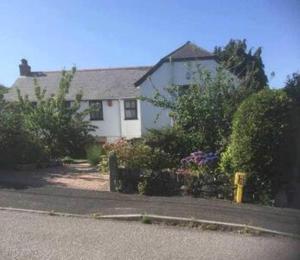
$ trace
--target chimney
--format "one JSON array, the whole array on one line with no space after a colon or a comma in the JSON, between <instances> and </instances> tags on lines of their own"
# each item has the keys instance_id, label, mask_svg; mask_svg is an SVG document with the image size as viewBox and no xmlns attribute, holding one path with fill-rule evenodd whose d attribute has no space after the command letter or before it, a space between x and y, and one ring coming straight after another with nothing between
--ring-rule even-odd
<instances>
[{"instance_id":1,"label":"chimney","mask_svg":"<svg viewBox=\"0 0 300 260\"><path fill-rule=\"evenodd\" d=\"M21 64L19 66L20 72L20 76L30 76L31 74L31 68L28 64L27 60L25 59L21 59Z\"/></svg>"}]
</instances>

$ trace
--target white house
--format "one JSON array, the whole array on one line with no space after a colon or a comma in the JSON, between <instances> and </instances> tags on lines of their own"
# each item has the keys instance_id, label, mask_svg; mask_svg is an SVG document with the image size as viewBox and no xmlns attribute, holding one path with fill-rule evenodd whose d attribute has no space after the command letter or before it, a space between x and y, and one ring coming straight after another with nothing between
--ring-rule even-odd
<instances>
[{"instance_id":1,"label":"white house","mask_svg":"<svg viewBox=\"0 0 300 260\"><path fill-rule=\"evenodd\" d=\"M83 96L81 105L82 109L86 108L92 105L97 106L99 110L91 114L88 119L91 120L92 124L98 127L94 134L102 141L112 141L121 137L130 138L139 137L149 129L154 128L159 128L172 125L172 120L169 116L169 111L163 110L137 98L141 96L152 97L158 89L163 94L165 88L171 85L186 86L192 83L194 73L201 67L214 73L217 66L214 55L190 42L188 42L164 57L156 64L151 67L132 67L78 70L72 82L71 87L66 99L69 101L75 100L76 93L82 92ZM36 100L34 92L34 77L41 87L46 89L48 95L54 94L58 88L59 81L61 76L61 71L33 72L25 59L22 59L20 66L20 76L10 89L9 93L5 94L5 99L9 101L13 101L17 99L17 93L16 88L20 89L22 95L27 95L32 102ZM157 114L161 115L157 120Z\"/></svg>"}]
</instances>

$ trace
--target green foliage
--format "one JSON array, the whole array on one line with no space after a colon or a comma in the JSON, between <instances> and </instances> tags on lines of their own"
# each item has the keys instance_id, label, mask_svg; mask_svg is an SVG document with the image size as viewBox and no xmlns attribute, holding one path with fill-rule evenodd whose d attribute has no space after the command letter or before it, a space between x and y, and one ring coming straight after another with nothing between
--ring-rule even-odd
<instances>
[{"instance_id":1,"label":"green foliage","mask_svg":"<svg viewBox=\"0 0 300 260\"><path fill-rule=\"evenodd\" d=\"M157 92L153 98L149 98L143 97L142 99L162 108L170 109L176 125L179 128L184 132L185 138L190 147L189 151L199 149L205 150L222 151L226 146L228 142L228 138L231 132L231 123L233 115L243 98L240 92L240 89L235 80L229 73L221 69L218 69L216 75L212 76L209 72L201 70L198 72L197 79L198 84L192 85L182 93L179 86L172 86L167 89L167 96Z\"/></svg>"},{"instance_id":2,"label":"green foliage","mask_svg":"<svg viewBox=\"0 0 300 260\"><path fill-rule=\"evenodd\" d=\"M21 93L18 89L19 102L18 103L24 119L24 127L39 139L49 154L54 158L68 155L74 157L82 157L84 154L84 147L92 141L90 133L94 128L89 122L85 120L85 117L89 111L87 110L79 112L81 98L81 94L78 94L75 100L69 108L66 104L66 96L69 91L70 85L75 73L75 68L73 68L72 72L67 72L63 71L58 90L56 94L46 98L46 90L40 87L37 80L35 80L35 85L36 105L33 105L26 96L22 97Z\"/></svg>"},{"instance_id":3,"label":"green foliage","mask_svg":"<svg viewBox=\"0 0 300 260\"><path fill-rule=\"evenodd\" d=\"M100 159L98 164L98 168L101 173L108 173L109 169L108 160L108 156L106 154L102 154L101 156L100 154Z\"/></svg>"},{"instance_id":4,"label":"green foliage","mask_svg":"<svg viewBox=\"0 0 300 260\"><path fill-rule=\"evenodd\" d=\"M6 103L0 96L0 163L0 167L8 167L23 163L34 163L45 162L48 160L48 156L44 149L42 145L36 137L26 129L24 127L23 123L23 119L18 108L13 104Z\"/></svg>"},{"instance_id":5,"label":"green foliage","mask_svg":"<svg viewBox=\"0 0 300 260\"><path fill-rule=\"evenodd\" d=\"M286 83L284 90L291 99L293 104L292 115L290 119L290 126L294 133L291 137L290 148L291 151L294 156L291 165L291 167L295 169L295 172L298 172L298 178L300 178L300 115L300 74L298 73L293 73L292 76L289 76ZM290 180L293 181L295 180Z\"/></svg>"},{"instance_id":6,"label":"green foliage","mask_svg":"<svg viewBox=\"0 0 300 260\"><path fill-rule=\"evenodd\" d=\"M288 171L287 167L290 163L291 156L289 148L289 141L290 131L289 124L291 108L291 101L283 91L265 90L251 96L243 102L234 116L233 127L231 138L231 142L223 158L223 162L222 167L226 168L226 161L231 161L234 171L242 171L247 173L247 186L253 195L253 199L265 202L274 197L279 188L288 178Z\"/></svg>"},{"instance_id":7,"label":"green foliage","mask_svg":"<svg viewBox=\"0 0 300 260\"><path fill-rule=\"evenodd\" d=\"M170 196L174 195L179 194L180 188L180 184L177 180L177 176L175 174L168 171L158 170L160 171L153 171L149 170L151 171L144 171L140 177L140 181L138 184L138 190L140 194L154 196Z\"/></svg>"},{"instance_id":8,"label":"green foliage","mask_svg":"<svg viewBox=\"0 0 300 260\"><path fill-rule=\"evenodd\" d=\"M155 163L156 164L151 167L156 169L163 168L177 168L182 158L190 153L198 147L193 147L194 143L193 140L190 139L180 127L175 126L175 127L164 128L159 130L155 129L150 129L148 133L143 137L146 144L150 146L152 151L151 156L154 157Z\"/></svg>"},{"instance_id":9,"label":"green foliage","mask_svg":"<svg viewBox=\"0 0 300 260\"><path fill-rule=\"evenodd\" d=\"M124 139L121 139L113 143L106 143L103 147L107 155L112 151L117 155L118 161L119 166L124 168L131 169L154 169L164 167L164 164L158 164L164 160L164 159L158 149L150 149L152 148L143 141L145 140L128 141Z\"/></svg>"},{"instance_id":10,"label":"green foliage","mask_svg":"<svg viewBox=\"0 0 300 260\"><path fill-rule=\"evenodd\" d=\"M142 220L141 220L143 224L152 224L152 222L150 218L146 215L143 215L142 218Z\"/></svg>"},{"instance_id":11,"label":"green foliage","mask_svg":"<svg viewBox=\"0 0 300 260\"><path fill-rule=\"evenodd\" d=\"M257 48L256 50L252 51L252 49L248 50L246 40L230 40L228 44L224 48L220 47L216 47L214 53L217 57L218 61L227 69L235 75L241 80L241 86L246 95L253 93L266 88L268 81L267 77L264 70L264 65L261 56L262 51L261 47Z\"/></svg>"},{"instance_id":12,"label":"green foliage","mask_svg":"<svg viewBox=\"0 0 300 260\"><path fill-rule=\"evenodd\" d=\"M103 155L103 150L100 144L94 144L89 146L88 146L86 150L87 159L90 164L94 166L98 165L100 161L101 157L102 153Z\"/></svg>"}]
</instances>

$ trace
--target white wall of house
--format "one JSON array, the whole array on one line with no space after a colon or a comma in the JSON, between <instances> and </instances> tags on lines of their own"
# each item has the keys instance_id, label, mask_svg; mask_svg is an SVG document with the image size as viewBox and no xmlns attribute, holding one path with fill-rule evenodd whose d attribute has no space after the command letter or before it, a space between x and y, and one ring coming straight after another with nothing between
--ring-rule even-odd
<instances>
[{"instance_id":1,"label":"white wall of house","mask_svg":"<svg viewBox=\"0 0 300 260\"><path fill-rule=\"evenodd\" d=\"M138 107L137 111L138 113L138 119L130 120L125 120L124 105L124 100L112 100L110 101L106 100L102 100L103 112L103 120L94 120L90 121L92 125L96 126L97 128L93 135L100 137L106 137L108 142L114 141L122 137L130 139L130 138L141 137L141 127L140 102L137 103ZM89 101L81 101L81 111L89 107ZM86 120L90 120L89 114L86 118Z\"/></svg>"},{"instance_id":2,"label":"white wall of house","mask_svg":"<svg viewBox=\"0 0 300 260\"><path fill-rule=\"evenodd\" d=\"M198 60L196 61L192 61L170 62L166 62L161 65L151 76L140 85L140 91L142 96L150 97L154 96L157 89L162 95L169 96L165 90L166 87L173 85L188 85L194 82L198 74L199 68L207 70L211 72L211 73L215 73L218 65L216 61L212 60ZM146 133L148 129L154 128L157 129L164 127L172 126L172 120L169 116L169 111L154 106L148 102L142 100L141 105L141 114L142 134ZM157 114L159 116L157 119ZM186 76L190 76L189 78Z\"/></svg>"},{"instance_id":3,"label":"white wall of house","mask_svg":"<svg viewBox=\"0 0 300 260\"><path fill-rule=\"evenodd\" d=\"M124 100L120 100L120 104L121 110L120 108L121 114L120 112L121 118L121 130L122 136L128 138L132 138L141 137L141 113L140 102L138 99L137 104L137 119L130 120L126 120L125 117L124 104Z\"/></svg>"}]
</instances>

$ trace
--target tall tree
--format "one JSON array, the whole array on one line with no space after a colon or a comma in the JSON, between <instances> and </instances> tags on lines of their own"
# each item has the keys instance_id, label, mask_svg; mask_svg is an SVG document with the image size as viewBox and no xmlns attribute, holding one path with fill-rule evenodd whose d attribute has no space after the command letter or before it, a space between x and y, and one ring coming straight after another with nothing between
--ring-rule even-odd
<instances>
[{"instance_id":1,"label":"tall tree","mask_svg":"<svg viewBox=\"0 0 300 260\"><path fill-rule=\"evenodd\" d=\"M241 85L247 93L252 93L267 88L268 80L264 70L264 66L261 55L262 51L261 46L255 50L251 49L248 50L246 39L242 40L233 40L231 39L228 44L224 47L215 47L214 53L217 57L217 60L227 69L238 77L241 81Z\"/></svg>"}]
</instances>

